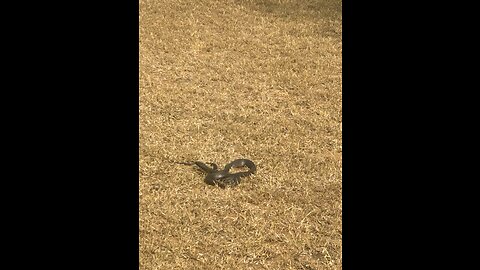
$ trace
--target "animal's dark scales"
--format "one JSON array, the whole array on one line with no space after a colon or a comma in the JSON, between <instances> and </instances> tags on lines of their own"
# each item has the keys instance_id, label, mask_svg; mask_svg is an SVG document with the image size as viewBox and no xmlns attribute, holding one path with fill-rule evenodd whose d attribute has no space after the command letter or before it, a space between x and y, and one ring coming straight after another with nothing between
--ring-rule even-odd
<instances>
[{"instance_id":1,"label":"animal's dark scales","mask_svg":"<svg viewBox=\"0 0 480 270\"><path fill-rule=\"evenodd\" d=\"M207 173L205 178L205 182L210 185L217 185L222 188L224 188L227 186L235 186L239 184L242 178L250 175L256 172L256 166L251 160L245 159L238 159L226 165L223 170L218 170L218 166L214 163L209 163L212 167L207 166L205 163L199 161L191 162L177 162L178 164L191 165L196 165L203 171ZM231 168L248 167L248 171L233 173L229 173Z\"/></svg>"}]
</instances>

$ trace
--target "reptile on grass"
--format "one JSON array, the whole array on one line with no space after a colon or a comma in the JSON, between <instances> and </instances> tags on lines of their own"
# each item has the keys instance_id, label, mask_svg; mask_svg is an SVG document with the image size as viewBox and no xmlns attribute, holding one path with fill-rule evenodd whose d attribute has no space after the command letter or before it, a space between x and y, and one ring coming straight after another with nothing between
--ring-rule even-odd
<instances>
[{"instance_id":1,"label":"reptile on grass","mask_svg":"<svg viewBox=\"0 0 480 270\"><path fill-rule=\"evenodd\" d=\"M256 172L256 166L251 160L245 159L237 159L232 162L225 165L224 169L219 170L217 164L213 163L204 163L199 161L189 162L176 162L177 164L190 165L195 165L199 167L202 171L207 173L205 179L205 183L212 185L217 185L222 188L224 188L227 186L235 186L239 184L242 177L246 177ZM244 172L230 173L231 168L248 167L249 170ZM211 167L207 166L206 164L213 166Z\"/></svg>"}]
</instances>

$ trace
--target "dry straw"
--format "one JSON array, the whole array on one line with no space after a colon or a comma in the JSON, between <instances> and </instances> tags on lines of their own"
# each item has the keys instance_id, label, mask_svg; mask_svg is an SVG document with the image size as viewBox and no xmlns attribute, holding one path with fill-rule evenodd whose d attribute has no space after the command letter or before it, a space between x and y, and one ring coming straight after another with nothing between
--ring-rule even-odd
<instances>
[{"instance_id":1,"label":"dry straw","mask_svg":"<svg viewBox=\"0 0 480 270\"><path fill-rule=\"evenodd\" d=\"M341 132L342 114L341 56L342 52L341 0L140 0L140 228L140 269L342 269L342 136ZM220 189L203 183L204 175L190 167L169 162L197 160L216 162L221 166L237 158L249 158L257 164L257 175L246 178L235 188Z\"/></svg>"}]
</instances>

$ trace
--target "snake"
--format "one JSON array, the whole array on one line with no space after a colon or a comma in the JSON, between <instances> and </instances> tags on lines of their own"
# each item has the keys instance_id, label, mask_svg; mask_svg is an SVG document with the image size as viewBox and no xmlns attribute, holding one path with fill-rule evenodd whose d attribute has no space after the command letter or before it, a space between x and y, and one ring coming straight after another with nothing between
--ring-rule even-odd
<instances>
[{"instance_id":1,"label":"snake","mask_svg":"<svg viewBox=\"0 0 480 270\"><path fill-rule=\"evenodd\" d=\"M218 165L214 163L205 163L200 161L186 162L175 162L179 164L190 165L195 165L199 167L203 172L207 173L204 182L209 185L217 185L222 188L224 188L227 186L236 186L241 182L241 178L249 176L256 172L256 166L253 161L246 159L236 159L230 163L226 164L224 168L221 170L218 169ZM248 167L249 171L234 173L229 173L231 168ZM210 168L207 164L211 165Z\"/></svg>"}]
</instances>

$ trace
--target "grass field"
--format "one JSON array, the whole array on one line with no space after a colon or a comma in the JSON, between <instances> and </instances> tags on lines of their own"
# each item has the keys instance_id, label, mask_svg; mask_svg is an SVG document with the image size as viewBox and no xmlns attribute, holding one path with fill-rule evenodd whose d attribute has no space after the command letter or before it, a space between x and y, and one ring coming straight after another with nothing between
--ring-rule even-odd
<instances>
[{"instance_id":1,"label":"grass field","mask_svg":"<svg viewBox=\"0 0 480 270\"><path fill-rule=\"evenodd\" d=\"M140 187L140 269L342 269L342 1L340 0L140 0ZM204 175L191 167L170 162L197 160L217 163L221 166L237 158L249 158L257 164L257 174L244 179L238 187L223 189L203 183Z\"/></svg>"}]
</instances>

